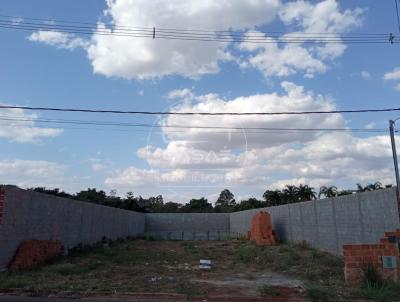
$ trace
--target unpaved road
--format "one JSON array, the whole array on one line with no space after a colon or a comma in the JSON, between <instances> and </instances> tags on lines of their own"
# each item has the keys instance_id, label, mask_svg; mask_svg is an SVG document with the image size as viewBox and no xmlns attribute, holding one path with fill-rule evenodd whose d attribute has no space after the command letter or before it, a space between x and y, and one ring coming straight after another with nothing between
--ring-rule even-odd
<instances>
[{"instance_id":1,"label":"unpaved road","mask_svg":"<svg viewBox=\"0 0 400 302\"><path fill-rule=\"evenodd\" d=\"M173 300L166 300L138 299L134 299L120 300L111 298L97 299L88 298L86 299L69 299L53 298L45 297L47 298L35 297L31 297L11 296L0 296L0 301L3 302L116 302L120 301L139 302L170 302ZM175 300L179 302L181 301Z\"/></svg>"}]
</instances>

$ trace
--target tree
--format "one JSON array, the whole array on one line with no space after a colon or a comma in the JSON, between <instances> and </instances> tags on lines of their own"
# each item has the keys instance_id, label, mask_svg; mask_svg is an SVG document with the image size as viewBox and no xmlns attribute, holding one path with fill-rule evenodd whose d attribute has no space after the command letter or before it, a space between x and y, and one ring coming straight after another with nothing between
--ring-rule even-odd
<instances>
[{"instance_id":1,"label":"tree","mask_svg":"<svg viewBox=\"0 0 400 302\"><path fill-rule=\"evenodd\" d=\"M115 190L111 190L108 196L106 196L105 200L104 205L111 206L109 207L121 208L122 206L123 201L122 200L118 195L117 197L117 191Z\"/></svg>"},{"instance_id":2,"label":"tree","mask_svg":"<svg viewBox=\"0 0 400 302\"><path fill-rule=\"evenodd\" d=\"M198 213L205 212L211 212L212 210L212 204L208 202L209 201L205 198L203 197L199 199L191 199L189 203L185 204L185 206L181 209L185 212L200 212Z\"/></svg>"},{"instance_id":3,"label":"tree","mask_svg":"<svg viewBox=\"0 0 400 302\"><path fill-rule=\"evenodd\" d=\"M357 183L357 192L365 192L367 190L365 186L364 188L361 184Z\"/></svg>"},{"instance_id":4,"label":"tree","mask_svg":"<svg viewBox=\"0 0 400 302\"><path fill-rule=\"evenodd\" d=\"M44 187L35 187L37 188L32 188L28 189L28 190L36 192L48 194L60 197L69 198L73 197L72 196L72 195L67 193L63 191L58 188L50 189L48 189Z\"/></svg>"},{"instance_id":5,"label":"tree","mask_svg":"<svg viewBox=\"0 0 400 302\"><path fill-rule=\"evenodd\" d=\"M358 182L357 187L357 192L362 192L378 190L383 189L382 183L378 182L376 182L372 184L369 184L364 187L360 184Z\"/></svg>"},{"instance_id":6,"label":"tree","mask_svg":"<svg viewBox=\"0 0 400 302\"><path fill-rule=\"evenodd\" d=\"M217 206L234 206L235 204L234 194L229 191L228 189L224 189L220 194L215 204Z\"/></svg>"},{"instance_id":7,"label":"tree","mask_svg":"<svg viewBox=\"0 0 400 302\"><path fill-rule=\"evenodd\" d=\"M339 194L338 190L336 186L331 186L329 187L325 186L321 186L319 192L318 197L319 199L322 195L326 198L330 198L338 196Z\"/></svg>"},{"instance_id":8,"label":"tree","mask_svg":"<svg viewBox=\"0 0 400 302\"><path fill-rule=\"evenodd\" d=\"M263 195L263 197L266 203L266 206L274 206L284 204L285 202L282 197L282 192L278 190L266 190Z\"/></svg>"},{"instance_id":9,"label":"tree","mask_svg":"<svg viewBox=\"0 0 400 302\"><path fill-rule=\"evenodd\" d=\"M284 189L282 191L282 197L286 204L287 203L292 203L297 202L299 201L298 196L298 189L296 186L292 185L286 185Z\"/></svg>"},{"instance_id":10,"label":"tree","mask_svg":"<svg viewBox=\"0 0 400 302\"><path fill-rule=\"evenodd\" d=\"M378 190L383 189L382 183L380 182L376 182L373 184L368 184L366 187L367 190L370 191Z\"/></svg>"},{"instance_id":11,"label":"tree","mask_svg":"<svg viewBox=\"0 0 400 302\"><path fill-rule=\"evenodd\" d=\"M89 188L87 190L83 190L77 193L74 197L74 199L100 204L105 204L106 197L106 193L103 191L101 190L97 191L94 187L93 189Z\"/></svg>"},{"instance_id":12,"label":"tree","mask_svg":"<svg viewBox=\"0 0 400 302\"><path fill-rule=\"evenodd\" d=\"M307 185L303 185L301 183L297 189L297 196L299 201L307 201L316 199L316 193L314 190L314 188Z\"/></svg>"},{"instance_id":13,"label":"tree","mask_svg":"<svg viewBox=\"0 0 400 302\"><path fill-rule=\"evenodd\" d=\"M163 198L162 195L158 195L157 197L150 197L149 200L149 211L152 212L161 212L164 206Z\"/></svg>"},{"instance_id":14,"label":"tree","mask_svg":"<svg viewBox=\"0 0 400 302\"><path fill-rule=\"evenodd\" d=\"M161 212L166 213L178 213L182 207L182 205L178 203L173 202L169 201L171 202L166 202L163 207L162 206Z\"/></svg>"},{"instance_id":15,"label":"tree","mask_svg":"<svg viewBox=\"0 0 400 302\"><path fill-rule=\"evenodd\" d=\"M134 196L133 192L129 192L126 194L126 198L123 200L122 207L124 209L141 212L144 212L144 209L141 208L137 202L137 200Z\"/></svg>"},{"instance_id":16,"label":"tree","mask_svg":"<svg viewBox=\"0 0 400 302\"><path fill-rule=\"evenodd\" d=\"M240 203L235 206L235 211L240 211L250 209L266 207L266 203L262 201L255 198L248 198L250 199L240 201Z\"/></svg>"}]
</instances>

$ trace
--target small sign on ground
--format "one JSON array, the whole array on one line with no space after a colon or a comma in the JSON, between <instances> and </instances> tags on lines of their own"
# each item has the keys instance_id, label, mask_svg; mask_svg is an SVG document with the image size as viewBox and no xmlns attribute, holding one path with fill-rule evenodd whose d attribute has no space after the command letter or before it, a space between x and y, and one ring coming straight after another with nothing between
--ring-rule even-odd
<instances>
[{"instance_id":1,"label":"small sign on ground","mask_svg":"<svg viewBox=\"0 0 400 302\"><path fill-rule=\"evenodd\" d=\"M199 268L205 270L210 270L211 268L211 260L200 259L200 263Z\"/></svg>"}]
</instances>

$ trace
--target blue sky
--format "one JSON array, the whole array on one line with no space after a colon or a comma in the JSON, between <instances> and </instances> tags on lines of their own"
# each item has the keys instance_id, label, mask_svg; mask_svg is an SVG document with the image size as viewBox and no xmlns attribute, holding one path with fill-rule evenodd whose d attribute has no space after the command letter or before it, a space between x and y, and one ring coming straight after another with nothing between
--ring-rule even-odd
<instances>
[{"instance_id":1,"label":"blue sky","mask_svg":"<svg viewBox=\"0 0 400 302\"><path fill-rule=\"evenodd\" d=\"M0 102L5 104L50 107L75 107L132 110L242 110L282 109L351 108L399 107L400 90L396 88L400 80L398 45L382 44L339 45L344 49L326 48L328 56L308 45L298 45L296 49L280 46L254 49L249 45L178 41L149 41L144 38L117 38L71 35L0 29ZM280 187L286 183L307 183L315 187L335 184L342 188L353 187L358 182L365 183L377 181L394 183L388 134L354 133L350 134L320 133L313 136L300 136L261 133L247 137L237 134L233 140L226 134L215 135L199 131L176 134L161 130L104 127L46 124L34 121L27 124L2 121L0 125L0 183L12 183L23 187L38 186L59 187L71 192L92 186L108 191L116 188L121 195L128 190L145 196L163 194L168 199L184 202L193 197L207 196L212 200L225 186L239 197L260 196L266 188ZM119 0L115 1L24 1L15 0L0 2L0 12L5 15L88 22L111 20L120 25L186 28L225 29L296 32L312 32L317 29L350 33L397 33L397 24L393 1L298 1L288 2L273 0L255 1L252 7L241 1L216 1L220 6L194 1L170 1L170 8L161 2ZM397 117L396 113L335 116L334 120L308 118L293 120L243 120L188 118L182 120L153 117L13 111L6 111L3 115L36 118L51 118L149 123L237 126L273 126L300 127L341 126L356 128L387 128L388 120ZM218 156L211 161L206 155L211 153ZM188 9L193 15L192 19L185 16ZM177 62L171 63L175 54Z\"/></svg>"}]
</instances>

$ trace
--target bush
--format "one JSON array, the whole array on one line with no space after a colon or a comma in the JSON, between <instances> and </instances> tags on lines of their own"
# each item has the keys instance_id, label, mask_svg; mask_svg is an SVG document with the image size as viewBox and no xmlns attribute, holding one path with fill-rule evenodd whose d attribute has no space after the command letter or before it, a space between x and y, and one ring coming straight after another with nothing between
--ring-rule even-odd
<instances>
[{"instance_id":1,"label":"bush","mask_svg":"<svg viewBox=\"0 0 400 302\"><path fill-rule=\"evenodd\" d=\"M385 283L382 277L379 273L374 265L370 264L365 264L362 269L362 285L368 287L380 288L384 287Z\"/></svg>"},{"instance_id":2,"label":"bush","mask_svg":"<svg viewBox=\"0 0 400 302\"><path fill-rule=\"evenodd\" d=\"M257 256L257 249L255 246L241 245L236 251L236 256L237 258L240 262L249 263L253 261L254 261Z\"/></svg>"},{"instance_id":3,"label":"bush","mask_svg":"<svg viewBox=\"0 0 400 302\"><path fill-rule=\"evenodd\" d=\"M275 287L268 284L266 284L259 287L259 291L262 296L280 296L281 294L279 290Z\"/></svg>"},{"instance_id":4,"label":"bush","mask_svg":"<svg viewBox=\"0 0 400 302\"><path fill-rule=\"evenodd\" d=\"M362 282L361 293L364 297L368 299L372 299L378 301L392 301L400 295L400 285L392 282L385 281L377 270L376 267L371 264L366 264L363 268L362 273L363 271Z\"/></svg>"},{"instance_id":5,"label":"bush","mask_svg":"<svg viewBox=\"0 0 400 302\"><path fill-rule=\"evenodd\" d=\"M377 286L374 284L367 281L366 282L363 286L362 285L361 292L362 294L365 298L380 301L389 301L390 297L390 294L388 286L384 284Z\"/></svg>"},{"instance_id":6,"label":"bush","mask_svg":"<svg viewBox=\"0 0 400 302\"><path fill-rule=\"evenodd\" d=\"M309 285L305 286L306 295L310 298L312 302L325 302L329 301L329 294L327 290L317 285Z\"/></svg>"},{"instance_id":7,"label":"bush","mask_svg":"<svg viewBox=\"0 0 400 302\"><path fill-rule=\"evenodd\" d=\"M293 244L293 247L297 248L301 250L312 250L312 247L311 246L307 241L303 240L298 242L297 242Z\"/></svg>"}]
</instances>

